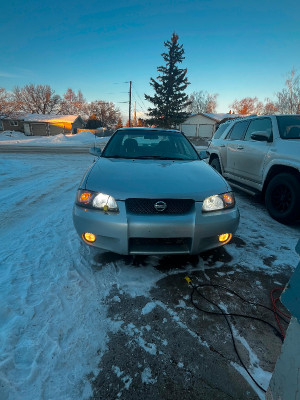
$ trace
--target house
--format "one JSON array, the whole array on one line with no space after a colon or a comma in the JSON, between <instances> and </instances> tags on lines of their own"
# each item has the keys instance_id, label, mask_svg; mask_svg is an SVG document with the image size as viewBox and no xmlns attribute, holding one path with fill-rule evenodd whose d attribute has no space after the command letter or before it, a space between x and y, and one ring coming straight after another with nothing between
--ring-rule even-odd
<instances>
[{"instance_id":1,"label":"house","mask_svg":"<svg viewBox=\"0 0 300 400\"><path fill-rule=\"evenodd\" d=\"M3 128L3 124L2 121L5 116L0 116L0 132L4 130Z\"/></svg>"},{"instance_id":2,"label":"house","mask_svg":"<svg viewBox=\"0 0 300 400\"><path fill-rule=\"evenodd\" d=\"M240 116L236 114L228 114L206 113L199 113L197 114L192 114L187 120L180 124L179 129L184 132L186 136L193 137L197 137L211 139L215 131L220 123L230 118L236 118Z\"/></svg>"},{"instance_id":3,"label":"house","mask_svg":"<svg viewBox=\"0 0 300 400\"><path fill-rule=\"evenodd\" d=\"M76 133L78 129L83 128L85 125L83 119L78 115L60 115L42 114L19 113L2 118L2 130L19 131L24 133L28 136L46 136L71 133Z\"/></svg>"}]
</instances>

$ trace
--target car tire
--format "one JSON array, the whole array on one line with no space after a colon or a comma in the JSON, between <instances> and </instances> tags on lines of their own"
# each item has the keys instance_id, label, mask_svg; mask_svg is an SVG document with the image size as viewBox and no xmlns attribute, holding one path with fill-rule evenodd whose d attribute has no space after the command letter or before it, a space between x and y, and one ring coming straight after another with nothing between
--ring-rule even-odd
<instances>
[{"instance_id":1,"label":"car tire","mask_svg":"<svg viewBox=\"0 0 300 400\"><path fill-rule=\"evenodd\" d=\"M287 224L294 222L300 214L299 203L300 205L300 183L298 179L294 176L290 174L286 173L282 173L277 175L271 179L266 189L265 196L265 201L266 207L270 215L276 220L282 223Z\"/></svg>"},{"instance_id":2,"label":"car tire","mask_svg":"<svg viewBox=\"0 0 300 400\"><path fill-rule=\"evenodd\" d=\"M210 162L209 164L218 172L221 174L222 174L222 172L220 162L218 158L216 157L214 157Z\"/></svg>"}]
</instances>

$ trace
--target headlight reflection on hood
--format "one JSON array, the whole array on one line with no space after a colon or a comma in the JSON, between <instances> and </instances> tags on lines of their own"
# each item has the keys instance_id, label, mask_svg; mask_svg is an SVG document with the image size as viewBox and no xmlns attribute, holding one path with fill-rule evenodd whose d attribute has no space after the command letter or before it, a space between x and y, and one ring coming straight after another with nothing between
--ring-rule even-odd
<instances>
[{"instance_id":1,"label":"headlight reflection on hood","mask_svg":"<svg viewBox=\"0 0 300 400\"><path fill-rule=\"evenodd\" d=\"M224 209L233 208L235 205L235 201L233 193L229 192L224 194L218 195L214 195L206 198L203 203L202 207L202 211L204 212L208 212L220 210Z\"/></svg>"},{"instance_id":2,"label":"headlight reflection on hood","mask_svg":"<svg viewBox=\"0 0 300 400\"><path fill-rule=\"evenodd\" d=\"M84 190L78 190L76 198L76 204L83 207L88 208L93 208L107 212L108 211L115 212L119 212L117 204L115 200L112 196L102 193L95 192Z\"/></svg>"}]
</instances>

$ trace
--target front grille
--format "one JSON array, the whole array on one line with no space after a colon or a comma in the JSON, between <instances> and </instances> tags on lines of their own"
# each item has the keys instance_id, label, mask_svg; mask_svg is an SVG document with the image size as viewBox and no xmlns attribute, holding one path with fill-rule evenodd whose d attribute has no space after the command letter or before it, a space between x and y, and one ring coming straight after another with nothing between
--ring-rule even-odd
<instances>
[{"instance_id":1,"label":"front grille","mask_svg":"<svg viewBox=\"0 0 300 400\"><path fill-rule=\"evenodd\" d=\"M192 208L194 204L194 200L188 199L148 199L136 198L126 199L126 208L128 212L135 214L149 214L147 215L156 214L185 214L189 212ZM167 205L164 211L159 211L155 209L155 204L159 202L163 202Z\"/></svg>"}]
</instances>

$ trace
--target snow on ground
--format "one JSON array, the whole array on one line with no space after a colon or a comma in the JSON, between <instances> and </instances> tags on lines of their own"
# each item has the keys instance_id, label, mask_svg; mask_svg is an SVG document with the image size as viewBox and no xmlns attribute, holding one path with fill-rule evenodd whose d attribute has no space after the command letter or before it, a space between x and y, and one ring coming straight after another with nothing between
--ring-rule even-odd
<instances>
[{"instance_id":1,"label":"snow on ground","mask_svg":"<svg viewBox=\"0 0 300 400\"><path fill-rule=\"evenodd\" d=\"M75 135L70 134L66 135L62 134L51 136L26 136L24 133L15 131L5 131L0 133L0 145L7 145L30 146L85 146L97 144L102 144L107 142L108 137L99 138L90 132L86 131L81 132Z\"/></svg>"},{"instance_id":2,"label":"snow on ground","mask_svg":"<svg viewBox=\"0 0 300 400\"><path fill-rule=\"evenodd\" d=\"M178 313L164 303L152 300L149 291L167 274L176 274L176 268L162 273L156 267L160 257L148 257L144 266L134 267L121 258L101 264L92 262L92 250L86 250L75 233L72 222L72 208L77 187L85 170L94 159L89 155L2 154L0 161L0 235L1 239L0 260L0 377L1 399L84 399L93 394L88 376L92 373L97 376L99 363L107 348L109 333L124 329L146 352L155 353L155 344L146 342L141 331L136 332L135 323L122 325L123 321L111 320L107 313L107 298L112 288L117 288L120 295L126 294L132 297L145 296L148 300L142 312L145 316L156 307L164 309L173 321L186 331L188 335L197 335L180 320ZM284 266L295 267L298 260L294 250L297 240L297 229L280 225L268 216L262 204L249 202L249 197L238 194L237 199L241 212L241 222L237 233L239 240L228 246L226 250L234 257L231 262L255 270L263 269L271 274L279 270ZM113 372L121 376L125 387L131 384L131 379L115 365ZM141 379L147 384L155 382L150 369L145 368ZM198 270L203 271L207 266L200 257L197 267L187 266L186 271ZM269 264L268 257L275 253L278 257ZM197 336L199 343L207 348L208 344ZM121 302L116 294L111 301ZM47 137L39 140L55 140ZM270 232L276 232L276 236L270 236ZM239 245L244 241L244 249Z\"/></svg>"},{"instance_id":3,"label":"snow on ground","mask_svg":"<svg viewBox=\"0 0 300 400\"><path fill-rule=\"evenodd\" d=\"M257 356L244 337L243 338L233 324L231 324L231 328L236 342L239 341L244 347L248 351L250 365L249 365L248 369L251 375L255 380L263 389L267 391L272 374L269 372L263 370L260 366L259 360ZM256 385L249 375L241 365L231 361L231 365L245 378L261 400L265 399L265 395L263 391ZM227 309L226 305L221 302L219 306L224 312L228 314L229 310Z\"/></svg>"},{"instance_id":4,"label":"snow on ground","mask_svg":"<svg viewBox=\"0 0 300 400\"><path fill-rule=\"evenodd\" d=\"M88 253L84 251L73 226L71 213L77 187L85 170L93 159L88 155L26 155L22 154L2 155L0 162L0 182L2 189L0 197L1 237L0 264L0 319L1 323L0 340L0 375L1 399L77 399L86 398L92 394L87 375L92 372L97 375L97 366L106 346L107 332L118 329L118 324L107 317L105 299L113 284L133 296L145 294L163 275L150 265L135 271L121 263L108 263L103 269L93 270L87 261Z\"/></svg>"},{"instance_id":5,"label":"snow on ground","mask_svg":"<svg viewBox=\"0 0 300 400\"><path fill-rule=\"evenodd\" d=\"M242 242L234 246L228 246L227 250L233 256L233 262L252 270L262 269L271 274L282 269L285 265L287 269L296 267L298 261L298 257L295 251L295 247L300 237L299 223L292 227L280 224L269 216L263 203L255 198L238 192L237 197L237 203L239 207L241 216L240 223L236 234ZM241 244L243 248L241 252Z\"/></svg>"}]
</instances>

